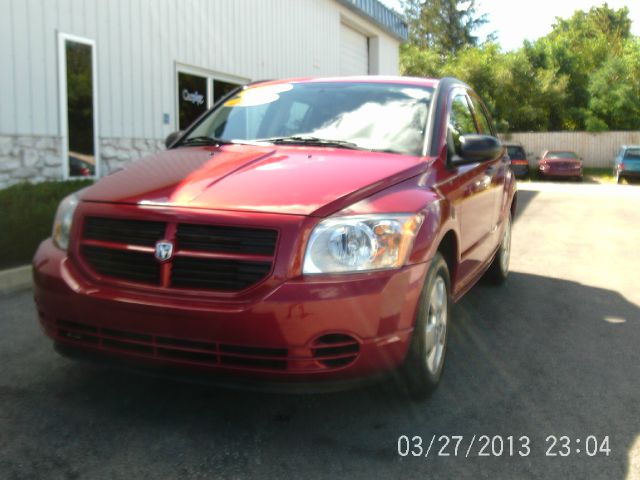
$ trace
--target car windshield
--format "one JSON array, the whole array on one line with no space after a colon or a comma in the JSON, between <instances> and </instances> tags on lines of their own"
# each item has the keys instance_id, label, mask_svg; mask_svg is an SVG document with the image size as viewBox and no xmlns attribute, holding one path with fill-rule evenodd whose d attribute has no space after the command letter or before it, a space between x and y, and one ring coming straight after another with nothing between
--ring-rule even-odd
<instances>
[{"instance_id":1,"label":"car windshield","mask_svg":"<svg viewBox=\"0 0 640 480\"><path fill-rule=\"evenodd\" d=\"M572 159L576 159L578 158L577 154L573 152L563 151L556 151L554 152L548 152L546 156L546 158L553 158Z\"/></svg>"},{"instance_id":2,"label":"car windshield","mask_svg":"<svg viewBox=\"0 0 640 480\"><path fill-rule=\"evenodd\" d=\"M521 147L515 146L508 146L507 148L509 157L512 159L526 159L525 153L523 149Z\"/></svg>"},{"instance_id":3,"label":"car windshield","mask_svg":"<svg viewBox=\"0 0 640 480\"><path fill-rule=\"evenodd\" d=\"M640 148L636 149L627 149L625 152L624 159L627 160L640 160Z\"/></svg>"},{"instance_id":4,"label":"car windshield","mask_svg":"<svg viewBox=\"0 0 640 480\"><path fill-rule=\"evenodd\" d=\"M224 142L260 141L264 142L352 148L415 155L419 155L422 149L429 107L433 92L432 88L398 84L352 82L308 82L264 85L246 88L228 100L203 120L181 143L192 144L211 138Z\"/></svg>"}]
</instances>

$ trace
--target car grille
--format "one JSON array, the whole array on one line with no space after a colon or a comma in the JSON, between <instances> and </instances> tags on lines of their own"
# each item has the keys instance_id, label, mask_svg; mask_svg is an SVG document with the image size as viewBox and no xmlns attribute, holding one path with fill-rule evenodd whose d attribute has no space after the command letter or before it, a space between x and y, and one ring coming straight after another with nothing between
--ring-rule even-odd
<instances>
[{"instance_id":1,"label":"car grille","mask_svg":"<svg viewBox=\"0 0 640 480\"><path fill-rule=\"evenodd\" d=\"M344 334L326 334L312 342L308 348L289 349L284 347L241 345L211 340L191 339L103 327L59 318L52 322L41 315L41 319L46 329L60 341L78 346L117 354L119 353L160 360L164 362L248 370L308 372L334 370L346 367L354 363L360 352L360 344L355 338Z\"/></svg>"},{"instance_id":2,"label":"car grille","mask_svg":"<svg viewBox=\"0 0 640 480\"><path fill-rule=\"evenodd\" d=\"M163 238L165 232L166 224L162 222L157 222L91 217L86 217L84 225L84 238L89 239L115 242L135 245L154 246L157 241Z\"/></svg>"},{"instance_id":3,"label":"car grille","mask_svg":"<svg viewBox=\"0 0 640 480\"><path fill-rule=\"evenodd\" d=\"M556 162L552 164L552 168L554 168L560 170L569 170L578 168L579 166L578 164L571 162Z\"/></svg>"},{"instance_id":4,"label":"car grille","mask_svg":"<svg viewBox=\"0 0 640 480\"><path fill-rule=\"evenodd\" d=\"M92 267L96 271L102 275L133 281L151 284L158 283L160 276L160 264L154 257L153 253L147 253L127 251L87 245L81 246L81 252L85 259Z\"/></svg>"},{"instance_id":5,"label":"car grille","mask_svg":"<svg viewBox=\"0 0 640 480\"><path fill-rule=\"evenodd\" d=\"M105 328L58 319L57 324L57 335L66 341L98 347L108 351L128 353L172 361L213 366L224 366L263 370L286 370L288 365L288 349L264 347L244 346L207 341L185 339Z\"/></svg>"},{"instance_id":6,"label":"car grille","mask_svg":"<svg viewBox=\"0 0 640 480\"><path fill-rule=\"evenodd\" d=\"M182 248L187 249L218 252L262 254L267 255L273 255L275 247L277 232L271 230L255 229L233 228L204 225L180 224L177 229L176 240L178 245Z\"/></svg>"},{"instance_id":7,"label":"car grille","mask_svg":"<svg viewBox=\"0 0 640 480\"><path fill-rule=\"evenodd\" d=\"M91 216L85 218L79 252L82 258L94 272L106 278L169 288L183 288L231 292L244 290L264 280L272 269L277 239L277 231L269 229L243 228L192 224L175 224L164 222L106 218ZM174 246L173 256L167 262L161 262L155 258L155 243L172 236L170 232L174 232L172 242Z\"/></svg>"},{"instance_id":8,"label":"car grille","mask_svg":"<svg viewBox=\"0 0 640 480\"><path fill-rule=\"evenodd\" d=\"M205 259L197 258L182 257L174 259L171 277L171 286L191 288L208 288L216 290L242 290L258 282L268 274L271 268L271 264L266 262L258 262L231 260Z\"/></svg>"}]
</instances>

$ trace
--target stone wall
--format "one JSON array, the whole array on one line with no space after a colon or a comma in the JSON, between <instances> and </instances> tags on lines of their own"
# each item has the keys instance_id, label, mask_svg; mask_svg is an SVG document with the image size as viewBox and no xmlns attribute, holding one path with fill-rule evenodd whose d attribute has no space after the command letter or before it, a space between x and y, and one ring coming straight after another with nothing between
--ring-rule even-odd
<instances>
[{"instance_id":1,"label":"stone wall","mask_svg":"<svg viewBox=\"0 0 640 480\"><path fill-rule=\"evenodd\" d=\"M164 140L144 139L118 138L101 138L100 143L101 167L103 176L123 167L128 163L148 155L165 149Z\"/></svg>"},{"instance_id":2,"label":"stone wall","mask_svg":"<svg viewBox=\"0 0 640 480\"><path fill-rule=\"evenodd\" d=\"M61 157L62 142L60 137L48 136L27 136L5 135L0 134L0 189L25 181L36 183L48 180L61 180L63 176ZM137 159L164 149L164 141L153 139L103 138L100 141L101 171L102 176L106 175Z\"/></svg>"},{"instance_id":3,"label":"stone wall","mask_svg":"<svg viewBox=\"0 0 640 480\"><path fill-rule=\"evenodd\" d=\"M62 174L61 159L61 138L51 136L18 136L0 135L0 189L16 183L27 181L35 183L47 180L56 180L61 178Z\"/></svg>"}]
</instances>

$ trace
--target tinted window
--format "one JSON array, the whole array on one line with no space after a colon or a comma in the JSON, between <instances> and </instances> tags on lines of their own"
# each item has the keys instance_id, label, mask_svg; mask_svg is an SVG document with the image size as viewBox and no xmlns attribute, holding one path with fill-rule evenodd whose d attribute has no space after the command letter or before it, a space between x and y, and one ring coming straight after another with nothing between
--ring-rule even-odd
<instances>
[{"instance_id":1,"label":"tinted window","mask_svg":"<svg viewBox=\"0 0 640 480\"><path fill-rule=\"evenodd\" d=\"M449 147L453 147L455 153L459 154L460 150L460 137L466 134L477 134L478 132L475 125L474 118L465 95L458 95L453 98L449 119L448 130L448 141Z\"/></svg>"},{"instance_id":2,"label":"tinted window","mask_svg":"<svg viewBox=\"0 0 640 480\"><path fill-rule=\"evenodd\" d=\"M213 101L215 102L217 101L239 86L238 84L231 83L218 80L213 80Z\"/></svg>"},{"instance_id":3,"label":"tinted window","mask_svg":"<svg viewBox=\"0 0 640 480\"><path fill-rule=\"evenodd\" d=\"M577 154L573 152L563 151L557 151L553 152L549 152L546 154L546 158L559 158L576 159L578 158Z\"/></svg>"},{"instance_id":4,"label":"tinted window","mask_svg":"<svg viewBox=\"0 0 640 480\"><path fill-rule=\"evenodd\" d=\"M208 81L206 77L179 72L178 77L179 118L179 130L185 129L203 113L207 110L208 101L207 96L207 83Z\"/></svg>"},{"instance_id":5,"label":"tinted window","mask_svg":"<svg viewBox=\"0 0 640 480\"><path fill-rule=\"evenodd\" d=\"M404 85L373 83L313 82L263 85L247 88L228 100L207 117L188 137L206 136L238 141L247 140L268 142L272 137L310 136L331 140L347 141L367 149L417 155L421 153L432 92L431 88Z\"/></svg>"},{"instance_id":6,"label":"tinted window","mask_svg":"<svg viewBox=\"0 0 640 480\"><path fill-rule=\"evenodd\" d=\"M509 157L512 159L526 159L526 155L522 147L516 146L508 146L507 148Z\"/></svg>"},{"instance_id":7,"label":"tinted window","mask_svg":"<svg viewBox=\"0 0 640 480\"><path fill-rule=\"evenodd\" d=\"M640 160L640 149L627 149L625 153L624 158L626 160Z\"/></svg>"}]
</instances>

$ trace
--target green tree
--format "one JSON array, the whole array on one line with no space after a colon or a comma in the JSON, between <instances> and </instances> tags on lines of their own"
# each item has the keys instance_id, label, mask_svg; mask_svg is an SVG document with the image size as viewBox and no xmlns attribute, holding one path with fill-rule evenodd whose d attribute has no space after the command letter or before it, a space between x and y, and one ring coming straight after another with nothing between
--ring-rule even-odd
<instances>
[{"instance_id":1,"label":"green tree","mask_svg":"<svg viewBox=\"0 0 640 480\"><path fill-rule=\"evenodd\" d=\"M421 49L430 49L446 55L455 53L467 46L478 45L478 38L474 34L474 30L488 22L486 15L477 16L476 0L405 0L402 4L409 30L409 42Z\"/></svg>"},{"instance_id":2,"label":"green tree","mask_svg":"<svg viewBox=\"0 0 640 480\"><path fill-rule=\"evenodd\" d=\"M632 38L625 43L621 55L613 55L591 76L588 90L590 96L589 111L586 121L586 128L591 131L608 130L631 130L640 128L640 39Z\"/></svg>"},{"instance_id":3,"label":"green tree","mask_svg":"<svg viewBox=\"0 0 640 480\"><path fill-rule=\"evenodd\" d=\"M533 42L525 41L521 48L513 52L503 52L495 42L487 41L481 45L465 36L466 41L451 49L437 30L438 18L431 18L426 12L445 2L411 0L404 3L410 28L410 41L401 47L401 70L403 74L431 77L454 76L472 85L485 101L501 131L528 131L630 129L640 128L640 40L630 34L631 23L628 8L612 9L605 3L586 12L577 10L569 19L557 18L551 33ZM458 0L450 0L448 4L463 5Z\"/></svg>"},{"instance_id":4,"label":"green tree","mask_svg":"<svg viewBox=\"0 0 640 480\"><path fill-rule=\"evenodd\" d=\"M612 9L605 3L601 6L592 8L587 12L578 10L568 19L557 18L550 33L531 44L526 43L524 48L535 68L554 72L558 78L566 78L567 84L566 93L563 103L557 104L550 112L548 128L552 130L580 130L585 128L589 112L590 97L589 86L591 75L601 67L610 56L620 54L626 42L631 36L630 32L631 22L628 16L629 12L627 7L616 10Z\"/></svg>"},{"instance_id":5,"label":"green tree","mask_svg":"<svg viewBox=\"0 0 640 480\"><path fill-rule=\"evenodd\" d=\"M400 45L400 69L403 75L413 76L430 77L436 78L441 77L441 70L446 60L438 53L432 49L421 48L414 44L408 42Z\"/></svg>"}]
</instances>

